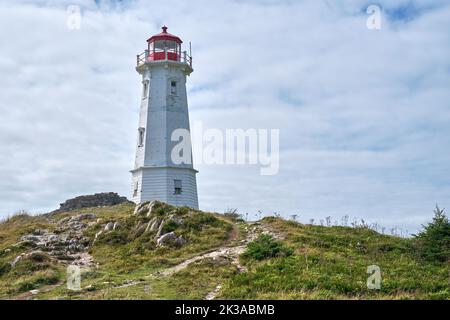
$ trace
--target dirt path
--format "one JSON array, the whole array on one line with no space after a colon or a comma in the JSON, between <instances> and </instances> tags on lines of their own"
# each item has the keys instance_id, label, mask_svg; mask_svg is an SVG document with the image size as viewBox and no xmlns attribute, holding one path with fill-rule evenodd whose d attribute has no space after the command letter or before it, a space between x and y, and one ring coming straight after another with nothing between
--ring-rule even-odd
<instances>
[{"instance_id":1,"label":"dirt path","mask_svg":"<svg viewBox=\"0 0 450 320\"><path fill-rule=\"evenodd\" d=\"M232 263L236 265L240 273L241 272L245 272L248 270L239 263L239 256L244 252L246 248L248 243L254 240L261 234L268 234L279 240L282 237L266 226L265 226L257 222L255 223L248 223L246 229L247 233L242 245L237 246L229 248L221 248L215 251L210 253L213 257L226 257L232 260ZM213 300L217 297L223 285L219 284L215 288L214 290L210 292L206 295L205 300ZM173 268L181 266L179 265Z\"/></svg>"},{"instance_id":2,"label":"dirt path","mask_svg":"<svg viewBox=\"0 0 450 320\"><path fill-rule=\"evenodd\" d=\"M240 264L239 257L246 249L248 243L256 239L259 235L263 233L272 235L275 238L280 239L280 235L276 234L274 231L263 225L257 222L247 224L244 229L245 231L245 239L237 241L237 230L234 230L230 238L230 242L234 242L235 245L227 245L217 248L212 251L200 254L186 260L174 266L146 276L145 278L150 279L165 277L169 277L186 268L193 263L207 259L216 259L225 258L231 261L231 263L235 265L240 272L247 272L246 268ZM131 280L113 287L115 289L123 288L138 285L146 282L149 280ZM205 296L205 300L212 300L216 298L220 292L223 284L218 284L214 289Z\"/></svg>"},{"instance_id":3,"label":"dirt path","mask_svg":"<svg viewBox=\"0 0 450 320\"><path fill-rule=\"evenodd\" d=\"M39 289L27 291L15 296L10 299L15 300L30 300L32 299L34 295L36 295L40 293L45 293L50 291L62 285L65 282L58 282L58 283L51 285L46 286Z\"/></svg>"},{"instance_id":4,"label":"dirt path","mask_svg":"<svg viewBox=\"0 0 450 320\"><path fill-rule=\"evenodd\" d=\"M245 239L240 241L238 245L232 246L223 246L218 248L213 251L198 255L186 260L179 264L170 268L160 271L153 276L170 276L184 269L194 262L200 261L205 259L209 259L226 258L230 259L234 265L236 265L239 270L245 271L245 267L239 264L239 257L245 250L248 243L252 241L257 237L259 233L264 231L259 228L256 224L248 224L245 229L246 235Z\"/></svg>"},{"instance_id":5,"label":"dirt path","mask_svg":"<svg viewBox=\"0 0 450 320\"><path fill-rule=\"evenodd\" d=\"M246 268L240 264L239 257L246 249L248 243L256 239L262 233L271 235L275 238L279 239L282 237L266 226L257 222L255 223L248 223L245 228L246 235L244 240L242 240L233 246L223 246L218 248L213 251L201 254L198 255L184 261L179 264L150 275L148 276L149 278L160 277L168 277L186 268L193 263L207 259L216 259L225 258L230 260L232 264L234 264L240 272L247 272ZM216 298L220 292L222 285L218 284L213 291L209 292L205 297L205 300L212 300ZM124 285L126 286L138 284L142 282L133 282L135 283ZM237 238L237 232L234 232L234 238Z\"/></svg>"}]
</instances>

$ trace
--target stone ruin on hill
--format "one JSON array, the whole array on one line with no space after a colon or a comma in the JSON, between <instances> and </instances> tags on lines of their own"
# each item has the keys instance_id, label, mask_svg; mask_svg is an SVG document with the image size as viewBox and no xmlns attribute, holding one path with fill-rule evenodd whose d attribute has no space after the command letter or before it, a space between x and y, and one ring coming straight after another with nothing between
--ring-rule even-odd
<instances>
[{"instance_id":1,"label":"stone ruin on hill","mask_svg":"<svg viewBox=\"0 0 450 320\"><path fill-rule=\"evenodd\" d=\"M111 206L123 203L128 201L127 197L122 197L117 194L118 193L110 192L108 193L99 193L92 195L86 195L67 200L63 203L60 204L60 208L51 213L55 213L75 210L83 208L94 207L107 206Z\"/></svg>"}]
</instances>

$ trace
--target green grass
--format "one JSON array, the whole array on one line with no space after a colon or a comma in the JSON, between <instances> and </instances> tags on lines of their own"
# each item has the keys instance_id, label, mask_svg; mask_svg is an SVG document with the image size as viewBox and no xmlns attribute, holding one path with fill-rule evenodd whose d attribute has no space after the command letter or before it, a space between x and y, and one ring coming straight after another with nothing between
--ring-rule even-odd
<instances>
[{"instance_id":1,"label":"green grass","mask_svg":"<svg viewBox=\"0 0 450 320\"><path fill-rule=\"evenodd\" d=\"M286 257L276 257L256 263L248 264L249 272L236 275L227 282L221 294L221 298L238 299L386 299L450 299L449 282L450 268L448 263L439 264L429 263L417 258L412 245L412 240L382 235L368 229L357 228L309 226L268 217L264 222L285 236L284 244L295 250L293 255ZM382 282L380 290L367 290L366 280L370 276L366 272L368 265L378 265L381 269Z\"/></svg>"},{"instance_id":2,"label":"green grass","mask_svg":"<svg viewBox=\"0 0 450 320\"><path fill-rule=\"evenodd\" d=\"M275 218L266 218L259 222L282 237L280 241L263 235L250 244L240 260L248 271L239 273L236 266L228 260L206 260L195 262L179 272L167 277L154 276L157 272L175 265L197 255L225 245L239 245L246 235L249 226L243 221L230 219L217 214L166 206L157 209L157 215L164 216L171 214L183 219L183 223L169 223L164 231L173 231L187 239L187 243L180 247L156 247L155 232L142 232L150 218L132 215L134 208L132 204L126 203L112 207L90 208L47 216L17 215L0 224L0 298L19 298L33 289L41 289L40 293L32 297L39 299L202 299L220 283L223 287L217 298L236 299L450 299L450 264L446 262L428 262L417 255L413 240L384 235L365 228L331 227L304 225ZM82 213L93 213L104 222L117 221L121 224L118 229L101 236L89 250L98 266L82 274L82 291L69 291L65 284L65 267L46 256L25 258L12 269L9 264L17 256L32 249L26 244L17 243L21 236L39 228L54 229L56 220ZM369 275L365 272L370 265L378 265L381 269L382 282L380 290L369 290L365 284ZM92 238L103 226L95 224L86 230L85 235ZM113 288L130 280L138 281L138 284L122 288Z\"/></svg>"}]
</instances>

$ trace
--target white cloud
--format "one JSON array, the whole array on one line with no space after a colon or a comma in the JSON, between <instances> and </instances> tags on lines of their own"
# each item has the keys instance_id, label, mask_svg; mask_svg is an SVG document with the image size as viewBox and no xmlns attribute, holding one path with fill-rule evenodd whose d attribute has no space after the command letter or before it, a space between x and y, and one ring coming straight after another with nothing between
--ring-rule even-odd
<instances>
[{"instance_id":1,"label":"white cloud","mask_svg":"<svg viewBox=\"0 0 450 320\"><path fill-rule=\"evenodd\" d=\"M221 210L236 206L243 212L276 211L286 215L298 212L305 220L333 215L337 219L346 214L389 225L400 225L412 231L428 219L435 202L447 207L450 193L449 108L450 6L444 1L380 1L383 8L382 30L367 30L365 9L371 2L354 0L339 4L334 1L214 1L168 2L163 5L155 1L86 1L13 1L0 3L0 89L0 214L7 214L22 208L37 212L56 208L58 203L72 196L104 191L116 191L128 196L130 182L129 171L133 162L138 105L139 79L134 69L135 55L145 48L145 40L163 24L186 41L192 40L195 70L188 82L191 121L202 120L206 127L227 128L279 128L281 132L280 174L262 178L257 167L200 166L198 181L201 208ZM81 30L66 29L67 5L78 3L82 9Z\"/></svg>"}]
</instances>

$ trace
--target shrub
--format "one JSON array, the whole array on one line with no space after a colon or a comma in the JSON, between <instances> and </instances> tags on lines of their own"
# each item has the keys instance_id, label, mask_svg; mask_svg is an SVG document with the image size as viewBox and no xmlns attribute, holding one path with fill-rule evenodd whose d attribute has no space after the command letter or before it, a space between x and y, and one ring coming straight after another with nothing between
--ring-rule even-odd
<instances>
[{"instance_id":1,"label":"shrub","mask_svg":"<svg viewBox=\"0 0 450 320\"><path fill-rule=\"evenodd\" d=\"M266 234L261 234L257 239L252 242L248 243L247 249L242 255L244 259L262 260L273 257L286 257L292 255L293 250L287 247L280 241L276 240L271 236Z\"/></svg>"},{"instance_id":2,"label":"shrub","mask_svg":"<svg viewBox=\"0 0 450 320\"><path fill-rule=\"evenodd\" d=\"M205 225L214 227L218 227L223 225L223 223L218 219L211 214L207 213L199 212L193 215L193 216L186 220L183 226L184 229L189 230L201 231Z\"/></svg>"},{"instance_id":3,"label":"shrub","mask_svg":"<svg viewBox=\"0 0 450 320\"><path fill-rule=\"evenodd\" d=\"M223 213L224 217L232 221L242 221L242 215L238 213L236 208L230 208L225 212Z\"/></svg>"},{"instance_id":4,"label":"shrub","mask_svg":"<svg viewBox=\"0 0 450 320\"><path fill-rule=\"evenodd\" d=\"M34 275L30 278L25 280L20 281L17 283L18 287L18 292L22 292L32 290L44 285L52 285L58 283L59 279L58 273L54 270L45 270Z\"/></svg>"},{"instance_id":5,"label":"shrub","mask_svg":"<svg viewBox=\"0 0 450 320\"><path fill-rule=\"evenodd\" d=\"M414 237L416 237L418 251L421 256L427 260L444 262L450 260L450 222L443 209L441 210L437 205L434 214L433 221L424 227L424 230Z\"/></svg>"},{"instance_id":6,"label":"shrub","mask_svg":"<svg viewBox=\"0 0 450 320\"><path fill-rule=\"evenodd\" d=\"M179 223L175 222L177 221L170 220L169 221L165 223L162 230L162 234L168 233L174 231L179 227Z\"/></svg>"},{"instance_id":7,"label":"shrub","mask_svg":"<svg viewBox=\"0 0 450 320\"><path fill-rule=\"evenodd\" d=\"M43 252L37 251L30 253L28 258L32 261L40 263L43 262L47 262L51 261L51 259L49 255Z\"/></svg>"},{"instance_id":8,"label":"shrub","mask_svg":"<svg viewBox=\"0 0 450 320\"><path fill-rule=\"evenodd\" d=\"M98 243L102 243L112 245L121 244L123 245L128 243L128 236L125 230L115 230L105 234L101 236Z\"/></svg>"}]
</instances>

